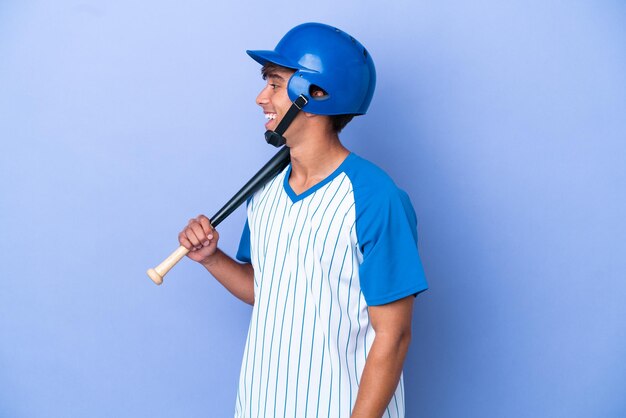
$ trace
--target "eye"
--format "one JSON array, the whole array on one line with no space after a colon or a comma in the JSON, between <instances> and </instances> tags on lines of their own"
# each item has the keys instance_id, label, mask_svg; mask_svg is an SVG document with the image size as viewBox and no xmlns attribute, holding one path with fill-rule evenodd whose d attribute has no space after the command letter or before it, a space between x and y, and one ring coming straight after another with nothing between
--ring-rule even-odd
<instances>
[{"instance_id":1,"label":"eye","mask_svg":"<svg viewBox=\"0 0 626 418\"><path fill-rule=\"evenodd\" d=\"M278 88L279 86L277 84L269 83L269 86L274 90Z\"/></svg>"}]
</instances>

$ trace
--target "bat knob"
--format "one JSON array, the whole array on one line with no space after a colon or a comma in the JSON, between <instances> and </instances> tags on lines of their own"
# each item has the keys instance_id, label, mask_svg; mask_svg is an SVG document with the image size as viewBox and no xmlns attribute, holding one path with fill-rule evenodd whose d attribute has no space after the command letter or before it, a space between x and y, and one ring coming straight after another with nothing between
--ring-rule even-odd
<instances>
[{"instance_id":1,"label":"bat knob","mask_svg":"<svg viewBox=\"0 0 626 418\"><path fill-rule=\"evenodd\" d=\"M163 282L163 277L154 269L152 268L147 270L147 274L153 282L157 285L161 285Z\"/></svg>"}]
</instances>

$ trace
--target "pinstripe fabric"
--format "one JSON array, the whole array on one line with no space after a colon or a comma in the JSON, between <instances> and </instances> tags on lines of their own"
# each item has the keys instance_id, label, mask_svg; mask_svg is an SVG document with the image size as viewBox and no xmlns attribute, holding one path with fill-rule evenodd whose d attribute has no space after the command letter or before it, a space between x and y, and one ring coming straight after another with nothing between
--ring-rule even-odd
<instances>
[{"instance_id":1,"label":"pinstripe fabric","mask_svg":"<svg viewBox=\"0 0 626 418\"><path fill-rule=\"evenodd\" d=\"M367 354L374 338L368 315L367 306L359 284L359 266L362 256L357 239L355 201L352 184L348 176L340 171L313 192L295 200L285 190L286 169L252 197L248 205L248 222L250 230L250 258L254 267L255 302L244 352L236 404L235 417L349 417L354 404ZM402 378L385 416L390 418L405 417Z\"/></svg>"}]
</instances>

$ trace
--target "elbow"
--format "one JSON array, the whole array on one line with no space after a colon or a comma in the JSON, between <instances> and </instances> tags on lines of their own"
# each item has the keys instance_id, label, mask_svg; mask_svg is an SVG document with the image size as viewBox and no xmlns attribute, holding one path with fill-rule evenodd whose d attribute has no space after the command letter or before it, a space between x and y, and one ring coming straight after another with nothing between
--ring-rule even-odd
<instances>
[{"instance_id":1,"label":"elbow","mask_svg":"<svg viewBox=\"0 0 626 418\"><path fill-rule=\"evenodd\" d=\"M408 348L410 344L412 338L412 334L410 329L406 329L408 330L404 330L399 334L398 339L398 345L402 350L403 351L408 351Z\"/></svg>"},{"instance_id":2,"label":"elbow","mask_svg":"<svg viewBox=\"0 0 626 418\"><path fill-rule=\"evenodd\" d=\"M234 295L240 300L249 305L254 306L255 300L255 295L253 289L244 289L241 291Z\"/></svg>"},{"instance_id":3,"label":"elbow","mask_svg":"<svg viewBox=\"0 0 626 418\"><path fill-rule=\"evenodd\" d=\"M243 293L245 294L240 298L242 301L254 307L255 302L254 279L254 271L253 267L249 262L243 265L245 276L245 285Z\"/></svg>"},{"instance_id":4,"label":"elbow","mask_svg":"<svg viewBox=\"0 0 626 418\"><path fill-rule=\"evenodd\" d=\"M411 330L409 327L408 329L401 329L395 330L391 332L383 332L377 333L375 338L382 342L393 351L397 353L407 353L412 337Z\"/></svg>"}]
</instances>

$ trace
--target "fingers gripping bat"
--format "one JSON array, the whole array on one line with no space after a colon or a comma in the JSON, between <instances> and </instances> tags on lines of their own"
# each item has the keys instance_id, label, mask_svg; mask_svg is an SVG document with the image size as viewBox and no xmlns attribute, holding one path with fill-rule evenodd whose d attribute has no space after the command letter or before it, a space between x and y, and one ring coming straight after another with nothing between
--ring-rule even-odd
<instances>
[{"instance_id":1,"label":"fingers gripping bat","mask_svg":"<svg viewBox=\"0 0 626 418\"><path fill-rule=\"evenodd\" d=\"M277 154L268 161L211 219L210 220L211 224L214 228L220 223L269 180L278 174L289 162L289 148L285 146L279 150ZM163 278L171 268L179 262L190 250L181 245L161 263L154 268L147 270L148 275L156 285L162 284Z\"/></svg>"}]
</instances>

